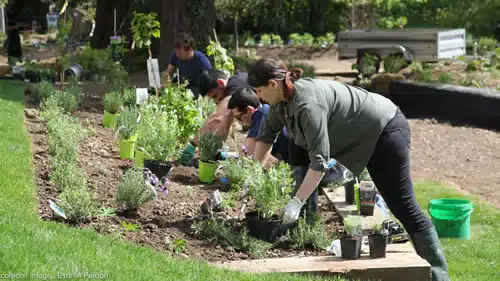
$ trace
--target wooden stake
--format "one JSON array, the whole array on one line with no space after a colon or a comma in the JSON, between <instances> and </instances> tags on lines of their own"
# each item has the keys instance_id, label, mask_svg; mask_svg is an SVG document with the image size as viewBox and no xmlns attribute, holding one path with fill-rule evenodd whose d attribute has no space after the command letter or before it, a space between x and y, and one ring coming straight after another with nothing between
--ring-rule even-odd
<instances>
[{"instance_id":1,"label":"wooden stake","mask_svg":"<svg viewBox=\"0 0 500 281\"><path fill-rule=\"evenodd\" d=\"M117 19L116 18L116 7L114 10L114 36L117 36L116 23Z\"/></svg>"},{"instance_id":2,"label":"wooden stake","mask_svg":"<svg viewBox=\"0 0 500 281\"><path fill-rule=\"evenodd\" d=\"M156 79L153 66L152 59L152 55L151 48L148 48L149 58L151 65L152 73L155 84L155 88L156 96L159 97L159 90L156 85Z\"/></svg>"}]
</instances>

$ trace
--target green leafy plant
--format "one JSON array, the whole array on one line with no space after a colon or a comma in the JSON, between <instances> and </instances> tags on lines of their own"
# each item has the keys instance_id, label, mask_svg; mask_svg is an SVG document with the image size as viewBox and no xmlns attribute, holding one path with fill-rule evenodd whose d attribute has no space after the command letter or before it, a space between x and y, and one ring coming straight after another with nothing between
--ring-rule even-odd
<instances>
[{"instance_id":1,"label":"green leafy plant","mask_svg":"<svg viewBox=\"0 0 500 281\"><path fill-rule=\"evenodd\" d=\"M302 41L305 46L309 46L310 47L314 45L314 41L315 39L313 35L309 33L304 33L301 37Z\"/></svg>"},{"instance_id":2,"label":"green leafy plant","mask_svg":"<svg viewBox=\"0 0 500 281\"><path fill-rule=\"evenodd\" d=\"M50 174L50 179L55 185L58 191L64 191L69 189L82 188L86 188L88 184L88 179L85 171L77 166L76 163L69 163L62 161L56 161L52 160L53 170Z\"/></svg>"},{"instance_id":3,"label":"green leafy plant","mask_svg":"<svg viewBox=\"0 0 500 281\"><path fill-rule=\"evenodd\" d=\"M396 73L398 72L406 66L407 66L407 63L404 57L400 55L390 55L383 59L383 61L384 71L390 73Z\"/></svg>"},{"instance_id":4,"label":"green leafy plant","mask_svg":"<svg viewBox=\"0 0 500 281\"><path fill-rule=\"evenodd\" d=\"M290 198L293 180L290 168L287 164L280 162L279 165L271 167L268 171L264 171L263 167L259 165L255 165L253 168L249 178L246 179L249 186L249 196L256 201L256 208L261 218L268 219L277 214L280 209L284 207Z\"/></svg>"},{"instance_id":5,"label":"green leafy plant","mask_svg":"<svg viewBox=\"0 0 500 281\"><path fill-rule=\"evenodd\" d=\"M49 96L53 95L56 91L56 90L51 82L44 80L40 81L42 82L36 84L31 88L32 94L32 95L37 102L41 102L46 100Z\"/></svg>"},{"instance_id":6,"label":"green leafy plant","mask_svg":"<svg viewBox=\"0 0 500 281\"><path fill-rule=\"evenodd\" d=\"M176 254L180 254L180 253L184 252L185 248L187 247L187 243L186 240L182 239L176 239L174 242L173 249Z\"/></svg>"},{"instance_id":7,"label":"green leafy plant","mask_svg":"<svg viewBox=\"0 0 500 281\"><path fill-rule=\"evenodd\" d=\"M136 91L135 87L127 87L129 88L124 88L123 93L123 97L124 105L127 106L131 106L136 105Z\"/></svg>"},{"instance_id":8,"label":"green leafy plant","mask_svg":"<svg viewBox=\"0 0 500 281\"><path fill-rule=\"evenodd\" d=\"M86 136L86 132L79 123L74 122L69 116L62 114L57 118L49 120L47 124L48 128L48 136L49 150L48 148L49 155L55 157L59 162L70 163L76 163L76 159L77 157L79 144L83 141Z\"/></svg>"},{"instance_id":9,"label":"green leafy plant","mask_svg":"<svg viewBox=\"0 0 500 281\"><path fill-rule=\"evenodd\" d=\"M254 164L253 160L247 157L235 158L230 157L221 163L223 167L223 175L228 178L231 183L231 189L236 190L240 190L244 181L248 176L250 174Z\"/></svg>"},{"instance_id":10,"label":"green leafy plant","mask_svg":"<svg viewBox=\"0 0 500 281\"><path fill-rule=\"evenodd\" d=\"M54 98L50 96L46 98L48 99L43 100L41 104L40 109L41 114L40 115L43 120L47 122L54 120L60 117L60 116L64 114L63 110L59 105L57 99Z\"/></svg>"},{"instance_id":11,"label":"green leafy plant","mask_svg":"<svg viewBox=\"0 0 500 281\"><path fill-rule=\"evenodd\" d=\"M298 33L293 33L289 35L289 39L291 44L298 45L299 45L303 44L303 40L301 35Z\"/></svg>"},{"instance_id":12,"label":"green leafy plant","mask_svg":"<svg viewBox=\"0 0 500 281\"><path fill-rule=\"evenodd\" d=\"M270 46L272 42L272 38L270 34L263 34L260 36L260 40L264 46Z\"/></svg>"},{"instance_id":13,"label":"green leafy plant","mask_svg":"<svg viewBox=\"0 0 500 281\"><path fill-rule=\"evenodd\" d=\"M453 78L450 73L441 73L439 76L439 82L443 84L452 84L453 82Z\"/></svg>"},{"instance_id":14,"label":"green leafy plant","mask_svg":"<svg viewBox=\"0 0 500 281\"><path fill-rule=\"evenodd\" d=\"M223 139L219 136L213 133L205 133L207 134L202 134L200 137L198 146L200 151L200 160L206 162L211 162L216 161L216 156L218 152L218 150L222 148L223 143Z\"/></svg>"},{"instance_id":15,"label":"green leafy plant","mask_svg":"<svg viewBox=\"0 0 500 281\"><path fill-rule=\"evenodd\" d=\"M497 45L497 41L495 38L491 37L480 37L478 42L479 48L479 54L483 55L491 51L495 50L495 49Z\"/></svg>"},{"instance_id":16,"label":"green leafy plant","mask_svg":"<svg viewBox=\"0 0 500 281\"><path fill-rule=\"evenodd\" d=\"M65 214L70 221L77 223L86 222L95 212L95 206L94 201L91 194L86 186L81 186L67 189L62 192L59 197L60 201L59 206L64 210Z\"/></svg>"},{"instance_id":17,"label":"green leafy plant","mask_svg":"<svg viewBox=\"0 0 500 281\"><path fill-rule=\"evenodd\" d=\"M126 210L131 211L135 211L142 205L156 198L156 191L152 186L145 182L143 172L136 168L131 168L124 173L121 178L117 188L116 199L115 197L117 203L123 205Z\"/></svg>"},{"instance_id":18,"label":"green leafy plant","mask_svg":"<svg viewBox=\"0 0 500 281\"><path fill-rule=\"evenodd\" d=\"M312 214L309 223L306 217L299 218L298 222L298 226L292 230L289 234L292 248L299 249L306 249L310 248L317 249L324 249L329 246L330 242L325 234L324 224L324 220L320 218L318 214Z\"/></svg>"},{"instance_id":19,"label":"green leafy plant","mask_svg":"<svg viewBox=\"0 0 500 281\"><path fill-rule=\"evenodd\" d=\"M359 64L353 64L351 68L354 70L358 70L363 78L366 77L368 78L375 74L377 70L376 66L378 59L375 55L370 55L372 54L365 53L363 57L360 61Z\"/></svg>"},{"instance_id":20,"label":"green leafy plant","mask_svg":"<svg viewBox=\"0 0 500 281\"><path fill-rule=\"evenodd\" d=\"M122 220L122 225L125 231L130 232L138 232L140 230L140 226L138 224L130 223L123 221Z\"/></svg>"},{"instance_id":21,"label":"green leafy plant","mask_svg":"<svg viewBox=\"0 0 500 281\"><path fill-rule=\"evenodd\" d=\"M76 96L73 94L68 92L57 90L51 95L51 98L53 98L58 101L57 102L60 108L62 108L65 113L73 113L77 109L79 101L78 101Z\"/></svg>"},{"instance_id":22,"label":"green leafy plant","mask_svg":"<svg viewBox=\"0 0 500 281\"><path fill-rule=\"evenodd\" d=\"M177 119L164 109L164 106L153 101L151 101L141 106L141 119L137 128L138 138L136 142L136 147L150 155L152 159L160 161L165 161L177 155L179 150L181 149L180 142L178 142L179 128Z\"/></svg>"},{"instance_id":23,"label":"green leafy plant","mask_svg":"<svg viewBox=\"0 0 500 281\"><path fill-rule=\"evenodd\" d=\"M388 230L385 228L384 228L383 224L375 224L372 226L371 233L371 234L378 235L384 235L384 236L389 234Z\"/></svg>"},{"instance_id":24,"label":"green leafy plant","mask_svg":"<svg viewBox=\"0 0 500 281\"><path fill-rule=\"evenodd\" d=\"M343 236L347 237L351 237L353 238L360 237L362 234L362 230L361 217L357 216L348 215L344 220L345 235Z\"/></svg>"},{"instance_id":25,"label":"green leafy plant","mask_svg":"<svg viewBox=\"0 0 500 281\"><path fill-rule=\"evenodd\" d=\"M212 57L214 61L214 67L219 70L224 71L228 76L233 74L234 70L235 70L234 63L231 57L227 54L227 50L223 47L221 45L217 40L217 42L210 40L210 42L206 50L208 55Z\"/></svg>"},{"instance_id":26,"label":"green leafy plant","mask_svg":"<svg viewBox=\"0 0 500 281\"><path fill-rule=\"evenodd\" d=\"M216 105L214 101L210 98L206 96L202 97L201 97L196 100L196 105L199 109L201 113L201 120L203 124L206 120L207 120L210 115L216 111Z\"/></svg>"},{"instance_id":27,"label":"green leafy plant","mask_svg":"<svg viewBox=\"0 0 500 281\"><path fill-rule=\"evenodd\" d=\"M116 120L116 128L117 132L122 140L127 140L131 137L136 133L139 115L139 110L135 107L126 107L119 115Z\"/></svg>"},{"instance_id":28,"label":"green leafy plant","mask_svg":"<svg viewBox=\"0 0 500 281\"><path fill-rule=\"evenodd\" d=\"M280 35L278 34L271 34L271 37L272 43L278 45L276 46L281 46L283 45L283 41Z\"/></svg>"},{"instance_id":29,"label":"green leafy plant","mask_svg":"<svg viewBox=\"0 0 500 281\"><path fill-rule=\"evenodd\" d=\"M132 37L135 43L138 48L145 48L149 49L152 42L152 38L160 38L160 23L157 19L157 13L151 13L147 14L134 12L133 17L131 24Z\"/></svg>"},{"instance_id":30,"label":"green leafy plant","mask_svg":"<svg viewBox=\"0 0 500 281\"><path fill-rule=\"evenodd\" d=\"M116 209L114 208L102 207L97 210L97 216L100 217L111 217L116 216Z\"/></svg>"},{"instance_id":31,"label":"green leafy plant","mask_svg":"<svg viewBox=\"0 0 500 281\"><path fill-rule=\"evenodd\" d=\"M106 93L104 97L104 110L112 114L114 114L118 113L123 105L123 98L119 92L118 91L114 91L112 92Z\"/></svg>"}]
</instances>

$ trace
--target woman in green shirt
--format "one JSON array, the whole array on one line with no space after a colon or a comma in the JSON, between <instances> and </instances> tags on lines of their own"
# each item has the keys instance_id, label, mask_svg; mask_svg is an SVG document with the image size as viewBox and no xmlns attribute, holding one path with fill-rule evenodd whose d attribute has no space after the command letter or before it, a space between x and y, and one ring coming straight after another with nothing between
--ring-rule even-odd
<instances>
[{"instance_id":1,"label":"woman in green shirt","mask_svg":"<svg viewBox=\"0 0 500 281\"><path fill-rule=\"evenodd\" d=\"M326 170L329 159L334 158L358 176L366 166L374 183L393 214L401 221L411 238L418 254L431 263L432 281L448 281L448 267L435 228L419 207L414 194L410 171L410 129L406 118L394 103L385 97L359 88L335 81L301 78L299 71L289 71L282 61L266 58L258 61L250 69L248 79L250 86L255 87L258 96L272 106L258 136L254 154L256 160L265 164L274 139L285 125L290 139L297 145L307 150L310 160L309 169L301 185L284 210L283 223L290 223L297 220L302 206L320 182Z\"/></svg>"}]
</instances>

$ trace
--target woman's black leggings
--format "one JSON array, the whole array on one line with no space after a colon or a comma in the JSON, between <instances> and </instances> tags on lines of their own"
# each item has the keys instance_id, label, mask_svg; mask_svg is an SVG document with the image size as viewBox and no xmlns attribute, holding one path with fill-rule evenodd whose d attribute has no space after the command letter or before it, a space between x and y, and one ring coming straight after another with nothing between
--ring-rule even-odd
<instances>
[{"instance_id":1,"label":"woman's black leggings","mask_svg":"<svg viewBox=\"0 0 500 281\"><path fill-rule=\"evenodd\" d=\"M399 109L395 117L387 124L378 140L373 154L367 166L368 171L375 185L391 211L397 219L401 221L408 233L411 234L425 230L432 227L431 221L427 218L418 205L414 193L412 181L410 173L410 151L411 135L409 125L407 119Z\"/></svg>"}]
</instances>

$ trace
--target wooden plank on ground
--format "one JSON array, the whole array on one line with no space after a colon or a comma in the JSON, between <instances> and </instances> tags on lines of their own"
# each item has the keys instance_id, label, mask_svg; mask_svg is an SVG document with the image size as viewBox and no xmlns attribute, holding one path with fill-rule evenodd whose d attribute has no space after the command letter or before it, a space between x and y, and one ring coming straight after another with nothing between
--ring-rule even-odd
<instances>
[{"instance_id":1,"label":"wooden plank on ground","mask_svg":"<svg viewBox=\"0 0 500 281\"><path fill-rule=\"evenodd\" d=\"M342 276L362 280L371 280L392 281L401 280L401 276L411 276L413 281L430 281L430 267L428 263L413 253L396 252L398 253L387 253L387 257L382 259L371 259L368 255L363 255L359 260L345 260L339 257L333 256L305 257L278 258L272 259L250 260L237 261L214 264L217 266L223 268L248 272L259 273L281 272L286 273L302 273L318 275Z\"/></svg>"}]
</instances>

